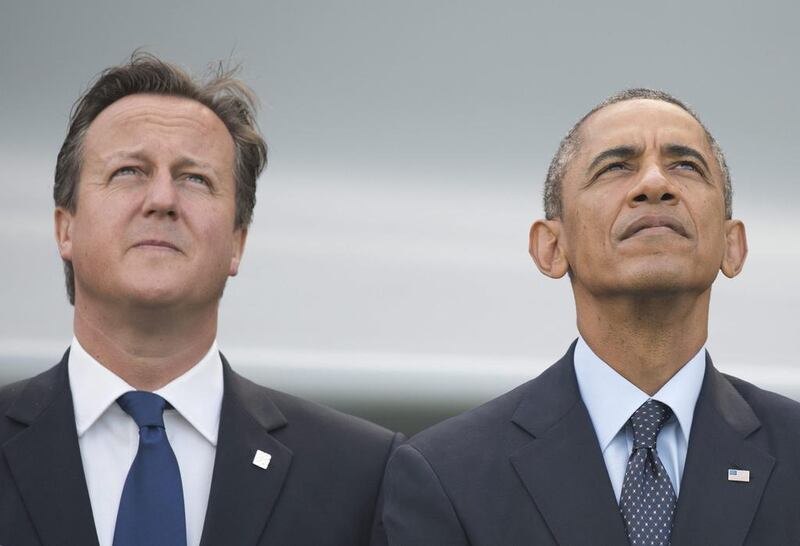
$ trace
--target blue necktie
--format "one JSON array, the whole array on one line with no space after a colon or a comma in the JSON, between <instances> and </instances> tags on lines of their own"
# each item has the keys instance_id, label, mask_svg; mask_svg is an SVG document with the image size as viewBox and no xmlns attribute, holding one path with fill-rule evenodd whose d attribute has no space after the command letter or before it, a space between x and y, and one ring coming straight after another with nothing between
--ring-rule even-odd
<instances>
[{"instance_id":1,"label":"blue necktie","mask_svg":"<svg viewBox=\"0 0 800 546\"><path fill-rule=\"evenodd\" d=\"M675 494L669 477L658 455L656 447L658 434L664 424L672 414L671 409L666 405L651 398L636 410L630 420L633 428L634 444L624 479L620 502L620 507L631 546L669 546L676 500Z\"/></svg>"},{"instance_id":2,"label":"blue necktie","mask_svg":"<svg viewBox=\"0 0 800 546\"><path fill-rule=\"evenodd\" d=\"M134 391L122 395L117 401L120 407L133 418L139 428L139 447L125 482L117 516L113 546L186 546L186 534L183 493L180 473L176 458L167 438L163 421L163 410L169 405L164 399L150 392Z\"/></svg>"}]
</instances>

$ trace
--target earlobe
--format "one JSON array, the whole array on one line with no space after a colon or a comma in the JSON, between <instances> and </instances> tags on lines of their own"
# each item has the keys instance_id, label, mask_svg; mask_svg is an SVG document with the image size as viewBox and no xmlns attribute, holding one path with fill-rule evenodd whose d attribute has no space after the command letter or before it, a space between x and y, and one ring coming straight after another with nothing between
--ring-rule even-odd
<instances>
[{"instance_id":1,"label":"earlobe","mask_svg":"<svg viewBox=\"0 0 800 546\"><path fill-rule=\"evenodd\" d=\"M725 250L720 270L725 276L732 278L739 274L743 267L748 251L745 227L743 223L739 220L727 220L725 227Z\"/></svg>"},{"instance_id":2,"label":"earlobe","mask_svg":"<svg viewBox=\"0 0 800 546\"><path fill-rule=\"evenodd\" d=\"M237 276L239 267L244 251L245 244L248 232L247 228L237 228L234 233L233 250L230 263L229 276Z\"/></svg>"},{"instance_id":3,"label":"earlobe","mask_svg":"<svg viewBox=\"0 0 800 546\"><path fill-rule=\"evenodd\" d=\"M563 251L560 238L562 233L560 220L538 220L531 225L529 243L529 253L540 271L551 278L561 278L569 271L569 264Z\"/></svg>"},{"instance_id":4,"label":"earlobe","mask_svg":"<svg viewBox=\"0 0 800 546\"><path fill-rule=\"evenodd\" d=\"M72 246L71 235L73 214L61 207L56 207L54 215L55 236L61 258L67 261L72 261Z\"/></svg>"}]
</instances>

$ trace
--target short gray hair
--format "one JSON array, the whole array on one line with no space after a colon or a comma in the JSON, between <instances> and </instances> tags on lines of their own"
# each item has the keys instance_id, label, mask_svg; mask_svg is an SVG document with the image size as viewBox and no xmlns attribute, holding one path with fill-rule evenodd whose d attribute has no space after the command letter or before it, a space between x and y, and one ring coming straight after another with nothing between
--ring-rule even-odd
<instances>
[{"instance_id":1,"label":"short gray hair","mask_svg":"<svg viewBox=\"0 0 800 546\"><path fill-rule=\"evenodd\" d=\"M104 70L85 93L77 100L71 112L68 132L57 158L53 193L55 205L74 213L78 207L77 190L81 169L84 140L90 125L101 112L116 101L133 94L152 94L181 97L199 102L216 114L225 125L233 139L235 147L235 228L245 228L251 223L256 197L256 181L267 162L267 146L257 127L256 118L257 98L250 88L235 76L239 67L227 68L220 63L215 68L207 81L197 81L180 67L163 61L153 55L136 50L126 63ZM64 260L64 266L68 299L74 305L75 289L74 270L71 262Z\"/></svg>"},{"instance_id":2,"label":"short gray hair","mask_svg":"<svg viewBox=\"0 0 800 546\"><path fill-rule=\"evenodd\" d=\"M593 108L578 121L561 141L556 153L552 159L548 170L544 188L544 201L545 217L549 220L561 217L563 213L562 186L565 173L570 163L577 153L580 146L579 131L585 121L595 112L613 104L629 100L646 99L663 101L677 106L692 116L702 127L712 151L721 171L723 180L723 192L726 216L729 220L732 216L732 186L729 170L723 153L718 143L693 110L683 102L675 97L663 91L646 88L630 88L617 93L609 97Z\"/></svg>"}]
</instances>

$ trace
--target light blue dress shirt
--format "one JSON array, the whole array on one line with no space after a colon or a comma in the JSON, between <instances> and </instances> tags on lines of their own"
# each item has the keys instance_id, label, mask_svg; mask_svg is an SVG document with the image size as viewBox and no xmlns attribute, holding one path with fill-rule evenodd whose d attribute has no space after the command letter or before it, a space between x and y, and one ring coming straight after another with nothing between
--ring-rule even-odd
<instances>
[{"instance_id":1,"label":"light blue dress shirt","mask_svg":"<svg viewBox=\"0 0 800 546\"><path fill-rule=\"evenodd\" d=\"M592 421L616 497L619 502L628 460L633 448L633 435L632 428L628 421L634 411L651 398L666 404L672 409L673 415L664 425L657 438L657 452L670 478L677 497L680 489L680 480L683 472L694 411L705 373L705 346L666 383L660 390L651 397L626 379L598 357L581 337L577 342L574 355L574 364L580 393Z\"/></svg>"}]
</instances>

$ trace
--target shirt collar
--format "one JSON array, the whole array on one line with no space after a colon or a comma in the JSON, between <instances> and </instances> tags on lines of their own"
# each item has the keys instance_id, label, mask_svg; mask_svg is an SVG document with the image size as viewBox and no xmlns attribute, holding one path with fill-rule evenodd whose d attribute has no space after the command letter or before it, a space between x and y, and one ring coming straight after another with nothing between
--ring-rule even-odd
<instances>
[{"instance_id":1,"label":"shirt collar","mask_svg":"<svg viewBox=\"0 0 800 546\"><path fill-rule=\"evenodd\" d=\"M206 355L194 366L182 375L155 392L165 399L196 429L213 445L217 446L217 439L223 395L223 369L219 351L215 340Z\"/></svg>"},{"instance_id":2,"label":"shirt collar","mask_svg":"<svg viewBox=\"0 0 800 546\"><path fill-rule=\"evenodd\" d=\"M695 406L703 381L705 370L705 345L656 393L652 397L631 383L597 356L580 336L574 354L574 365L580 393L592 421L602 452L606 449L615 436L625 425L635 410L650 398L663 402L671 408L677 420L684 439L688 442Z\"/></svg>"},{"instance_id":3,"label":"shirt collar","mask_svg":"<svg viewBox=\"0 0 800 546\"><path fill-rule=\"evenodd\" d=\"M216 447L223 393L222 363L215 340L206 354L198 363L183 374L155 392L165 399L197 430L212 444ZM68 372L73 401L78 437L82 436L122 394L136 389L101 364L84 350L77 339L73 337L69 355Z\"/></svg>"}]
</instances>

